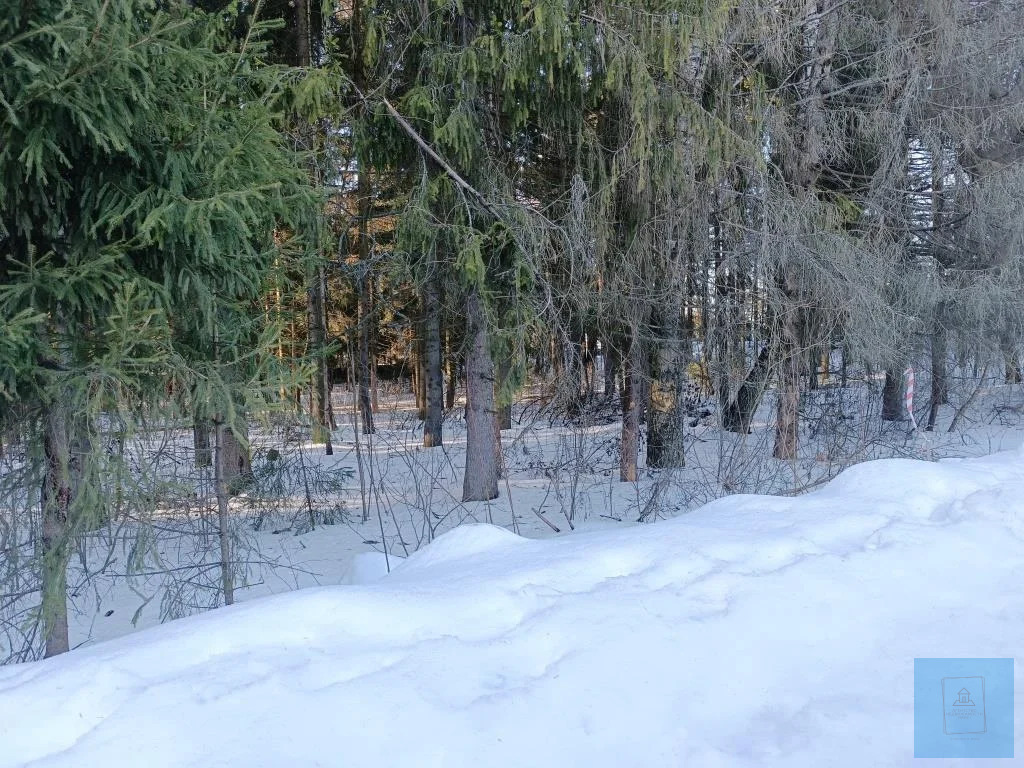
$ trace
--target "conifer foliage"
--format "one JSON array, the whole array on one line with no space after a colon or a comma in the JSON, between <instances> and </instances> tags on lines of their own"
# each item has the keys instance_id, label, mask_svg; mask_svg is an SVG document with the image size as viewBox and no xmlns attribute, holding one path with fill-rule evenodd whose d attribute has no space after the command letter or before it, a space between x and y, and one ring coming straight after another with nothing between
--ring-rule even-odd
<instances>
[{"instance_id":1,"label":"conifer foliage","mask_svg":"<svg viewBox=\"0 0 1024 768\"><path fill-rule=\"evenodd\" d=\"M253 25L241 39L230 36L219 20L180 2L150 3L127 0L45 1L9 4L0 21L0 317L3 321L5 423L17 416L20 430L28 434L30 472L41 485L41 578L46 654L68 649L64 573L73 537L101 523L109 512L109 453L98 442L100 417L125 427L134 421L118 415L151 412L176 400L244 435L243 413L249 382L266 377L265 332L248 319L279 254L273 235L279 225L300 232L316 204L281 133L277 113L284 98L287 70L261 64L260 25Z\"/></svg>"}]
</instances>

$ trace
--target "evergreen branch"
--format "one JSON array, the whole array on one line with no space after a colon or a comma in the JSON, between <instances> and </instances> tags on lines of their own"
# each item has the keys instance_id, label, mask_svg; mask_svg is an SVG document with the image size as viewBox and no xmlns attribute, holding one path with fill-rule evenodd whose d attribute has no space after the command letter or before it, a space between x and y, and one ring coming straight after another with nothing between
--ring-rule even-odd
<instances>
[{"instance_id":1,"label":"evergreen branch","mask_svg":"<svg viewBox=\"0 0 1024 768\"><path fill-rule=\"evenodd\" d=\"M399 125L428 156L432 158L459 187L474 197L481 205L487 211L499 221L501 217L490 204L484 195L462 177L421 135L398 111L385 95L380 93L379 97L386 108ZM364 103L368 105L368 101L359 88L353 84L356 93Z\"/></svg>"}]
</instances>

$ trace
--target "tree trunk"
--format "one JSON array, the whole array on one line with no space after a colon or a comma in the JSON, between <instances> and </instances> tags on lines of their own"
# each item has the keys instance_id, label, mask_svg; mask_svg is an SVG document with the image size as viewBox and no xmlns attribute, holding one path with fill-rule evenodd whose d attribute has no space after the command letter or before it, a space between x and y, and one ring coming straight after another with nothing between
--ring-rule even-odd
<instances>
[{"instance_id":1,"label":"tree trunk","mask_svg":"<svg viewBox=\"0 0 1024 768\"><path fill-rule=\"evenodd\" d=\"M324 353L327 335L326 316L326 277L322 266L316 266L307 276L307 333L308 349L314 360L315 368L310 387L310 418L312 426L312 443L325 444L327 454L333 453L330 438L331 418L330 414L328 380L328 362ZM309 67L311 63L310 9L307 0L292 0L295 22L295 64L300 67ZM298 130L311 141L312 125L302 120ZM319 172L315 165L310 168L314 183L319 185Z\"/></svg>"},{"instance_id":2,"label":"tree trunk","mask_svg":"<svg viewBox=\"0 0 1024 768\"><path fill-rule=\"evenodd\" d=\"M948 403L947 357L948 353L947 333L942 321L940 304L939 312L940 316L936 320L931 339L931 394L928 420L926 430L930 432L934 429L940 405Z\"/></svg>"},{"instance_id":3,"label":"tree trunk","mask_svg":"<svg viewBox=\"0 0 1024 768\"><path fill-rule=\"evenodd\" d=\"M424 315L424 347L426 390L426 401L423 445L428 448L442 446L443 404L441 337L441 309L440 290L436 280L430 278L425 286L423 295Z\"/></svg>"},{"instance_id":4,"label":"tree trunk","mask_svg":"<svg viewBox=\"0 0 1024 768\"><path fill-rule=\"evenodd\" d=\"M832 60L838 26L835 0L805 0L803 21L800 32L804 56L793 83L799 97L795 105L795 147L783 157L782 175L792 187L797 197L812 201L817 198L820 169L825 163L822 150L828 122L824 95L834 86L831 75ZM778 309L781 323L780 360L776 433L773 454L776 459L795 460L798 452L799 406L801 387L805 377L807 353L801 346L808 335L810 317L799 308L806 303L799 269L791 265L782 269L779 275L781 305Z\"/></svg>"},{"instance_id":5,"label":"tree trunk","mask_svg":"<svg viewBox=\"0 0 1024 768\"><path fill-rule=\"evenodd\" d=\"M194 419L193 430L193 438L195 456L194 463L197 468L202 467L209 467L212 463L212 457L210 441L210 423L197 415Z\"/></svg>"},{"instance_id":6,"label":"tree trunk","mask_svg":"<svg viewBox=\"0 0 1024 768\"><path fill-rule=\"evenodd\" d=\"M474 287L470 291L467 301L467 336L469 343L466 363L467 393L466 421L467 425L467 448L462 501L482 501L497 498L500 463L495 437L498 433L494 403L494 368L489 346L486 310L482 302L478 289Z\"/></svg>"},{"instance_id":7,"label":"tree trunk","mask_svg":"<svg viewBox=\"0 0 1024 768\"><path fill-rule=\"evenodd\" d=\"M445 361L446 375L445 404L446 409L450 410L454 408L457 390L457 363L449 331L445 335L446 341L446 352Z\"/></svg>"},{"instance_id":8,"label":"tree trunk","mask_svg":"<svg viewBox=\"0 0 1024 768\"><path fill-rule=\"evenodd\" d=\"M685 436L685 419L684 382L687 363L687 342L683 337L677 318L681 315L681 308L669 307L668 312L672 315L664 321L657 321L657 347L654 351L648 407L648 433L646 466L658 468L675 468L685 466L684 440ZM661 317L661 310L655 309L655 318Z\"/></svg>"},{"instance_id":9,"label":"tree trunk","mask_svg":"<svg viewBox=\"0 0 1024 768\"><path fill-rule=\"evenodd\" d=\"M782 351L779 378L777 412L776 433L773 455L776 459L793 460L797 457L798 441L800 388L803 377L803 362L806 358L806 353L800 348L799 311L791 302L787 302L782 319Z\"/></svg>"},{"instance_id":10,"label":"tree trunk","mask_svg":"<svg viewBox=\"0 0 1024 768\"><path fill-rule=\"evenodd\" d=\"M887 369L883 388L882 419L891 422L904 420L903 382L901 372L895 372Z\"/></svg>"},{"instance_id":11,"label":"tree trunk","mask_svg":"<svg viewBox=\"0 0 1024 768\"><path fill-rule=\"evenodd\" d=\"M69 519L74 501L74 492L72 460L69 439L70 417L65 404L54 403L45 411L43 427L44 431L45 477L42 490L42 566L41 570L42 614L45 647L44 656L49 657L69 651L67 599L67 565L70 553Z\"/></svg>"},{"instance_id":12,"label":"tree trunk","mask_svg":"<svg viewBox=\"0 0 1024 768\"><path fill-rule=\"evenodd\" d=\"M420 367L418 363L418 355L415 325L412 331L412 336L408 348L409 353L407 362L409 374L409 392L413 395L415 408L420 409L419 396L420 390L418 381L418 377L420 373Z\"/></svg>"},{"instance_id":13,"label":"tree trunk","mask_svg":"<svg viewBox=\"0 0 1024 768\"><path fill-rule=\"evenodd\" d=\"M639 352L635 338L622 359L623 381L621 396L622 424L620 458L620 480L624 482L636 482L638 475L638 462L640 411L639 394L641 390L639 364Z\"/></svg>"},{"instance_id":14,"label":"tree trunk","mask_svg":"<svg viewBox=\"0 0 1024 768\"><path fill-rule=\"evenodd\" d=\"M233 430L229 428L223 429L223 437L218 432L217 460L223 462L219 469L229 495L234 496L241 492L253 479L249 449L247 442L247 425L243 422L239 425L242 432L242 441L238 438Z\"/></svg>"},{"instance_id":15,"label":"tree trunk","mask_svg":"<svg viewBox=\"0 0 1024 768\"><path fill-rule=\"evenodd\" d=\"M310 410L313 443L330 445L329 426L330 427L327 382L327 360L324 353L326 338L325 277L322 268L316 268L310 278L307 295L308 329L309 350L315 361L315 369L310 390L311 395Z\"/></svg>"},{"instance_id":16,"label":"tree trunk","mask_svg":"<svg viewBox=\"0 0 1024 768\"><path fill-rule=\"evenodd\" d=\"M370 405L373 413L379 413L380 409L379 400L379 391L378 362L376 354L371 354L368 361L370 385Z\"/></svg>"},{"instance_id":17,"label":"tree trunk","mask_svg":"<svg viewBox=\"0 0 1024 768\"><path fill-rule=\"evenodd\" d=\"M419 323L415 347L415 363L417 371L416 383L417 381L416 396L417 416L419 420L425 421L427 406L427 375L425 353L425 341L423 337L423 324Z\"/></svg>"},{"instance_id":18,"label":"tree trunk","mask_svg":"<svg viewBox=\"0 0 1024 768\"><path fill-rule=\"evenodd\" d=\"M369 317L372 319L368 330L367 346L368 366L368 376L370 395L370 408L375 414L380 412L379 394L378 359L378 329L376 321L377 315L377 293L375 280L370 274L367 278L368 285L367 289L368 297Z\"/></svg>"},{"instance_id":19,"label":"tree trunk","mask_svg":"<svg viewBox=\"0 0 1024 768\"><path fill-rule=\"evenodd\" d=\"M512 411L511 398L506 393L511 372L511 362L505 351L499 358L497 364L496 399L498 410L498 420L499 430L507 430L512 428Z\"/></svg>"},{"instance_id":20,"label":"tree trunk","mask_svg":"<svg viewBox=\"0 0 1024 768\"><path fill-rule=\"evenodd\" d=\"M363 434L373 434L375 430L371 394L371 355L370 350L371 328L374 316L372 309L372 277L370 273L370 245L368 229L371 210L371 198L372 190L368 174L361 167L357 182L357 189L359 212L358 241L359 269L357 280L358 308L357 331L357 365L358 401Z\"/></svg>"},{"instance_id":21,"label":"tree trunk","mask_svg":"<svg viewBox=\"0 0 1024 768\"><path fill-rule=\"evenodd\" d=\"M736 433L745 434L749 433L754 416L759 405L768 380L771 368L770 363L771 355L769 346L765 345L759 354L757 359L741 385L735 398L728 405L723 413L723 428Z\"/></svg>"},{"instance_id":22,"label":"tree trunk","mask_svg":"<svg viewBox=\"0 0 1024 768\"><path fill-rule=\"evenodd\" d=\"M1022 372L1019 357L1013 344L1011 343L1005 343L1003 349L1003 353L1005 365L1005 383L1010 384L1020 384L1022 381Z\"/></svg>"},{"instance_id":23,"label":"tree trunk","mask_svg":"<svg viewBox=\"0 0 1024 768\"><path fill-rule=\"evenodd\" d=\"M609 399L615 395L615 386L618 370L618 356L616 352L610 344L604 343L604 396Z\"/></svg>"},{"instance_id":24,"label":"tree trunk","mask_svg":"<svg viewBox=\"0 0 1024 768\"><path fill-rule=\"evenodd\" d=\"M359 282L359 304L357 338L357 378L359 410L361 415L362 428L363 434L373 434L375 430L370 387L370 378L371 374L369 346L369 328L371 320L368 303L369 299L367 288L368 280L364 277Z\"/></svg>"},{"instance_id":25,"label":"tree trunk","mask_svg":"<svg viewBox=\"0 0 1024 768\"><path fill-rule=\"evenodd\" d=\"M220 562L222 593L225 605L231 605L234 601L234 586L232 556L231 551L230 510L229 503L233 484L237 478L236 473L242 466L240 445L233 433L222 421L216 425L216 447L215 484L218 507L218 531L220 550Z\"/></svg>"},{"instance_id":26,"label":"tree trunk","mask_svg":"<svg viewBox=\"0 0 1024 768\"><path fill-rule=\"evenodd\" d=\"M584 375L582 355L582 341L578 342L567 335L562 338L562 375L556 374L557 378L556 382L565 382L566 411L571 416L577 416L582 410Z\"/></svg>"},{"instance_id":27,"label":"tree trunk","mask_svg":"<svg viewBox=\"0 0 1024 768\"><path fill-rule=\"evenodd\" d=\"M331 369L325 360L322 368L323 396L322 400L323 412L323 417L325 428L325 455L333 455L333 446L331 430L336 428L336 426L331 399L332 392L331 379Z\"/></svg>"},{"instance_id":28,"label":"tree trunk","mask_svg":"<svg viewBox=\"0 0 1024 768\"><path fill-rule=\"evenodd\" d=\"M588 404L593 401L595 392L595 383L596 361L593 347L594 343L593 337L589 334L585 334L583 346L584 351L583 356L583 374L585 383L584 392L585 400Z\"/></svg>"},{"instance_id":29,"label":"tree trunk","mask_svg":"<svg viewBox=\"0 0 1024 768\"><path fill-rule=\"evenodd\" d=\"M819 386L819 369L818 371L819 358L818 351L812 348L808 352L808 368L809 368L807 381L808 385L808 390L817 390Z\"/></svg>"},{"instance_id":30,"label":"tree trunk","mask_svg":"<svg viewBox=\"0 0 1024 768\"><path fill-rule=\"evenodd\" d=\"M563 378L563 358L558 349L558 344L556 335L552 334L549 339L549 356L551 360L552 373L555 383L555 387L557 391L557 383Z\"/></svg>"}]
</instances>

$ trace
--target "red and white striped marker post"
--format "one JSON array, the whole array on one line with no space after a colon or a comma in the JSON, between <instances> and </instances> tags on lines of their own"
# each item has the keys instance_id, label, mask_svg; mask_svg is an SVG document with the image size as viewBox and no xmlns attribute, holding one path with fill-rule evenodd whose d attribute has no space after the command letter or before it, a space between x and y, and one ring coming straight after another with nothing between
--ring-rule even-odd
<instances>
[{"instance_id":1,"label":"red and white striped marker post","mask_svg":"<svg viewBox=\"0 0 1024 768\"><path fill-rule=\"evenodd\" d=\"M907 412L912 426L913 431L917 431L918 427L916 421L913 408L914 389L915 381L913 367L908 367L905 372L906 384L906 389L905 400Z\"/></svg>"}]
</instances>

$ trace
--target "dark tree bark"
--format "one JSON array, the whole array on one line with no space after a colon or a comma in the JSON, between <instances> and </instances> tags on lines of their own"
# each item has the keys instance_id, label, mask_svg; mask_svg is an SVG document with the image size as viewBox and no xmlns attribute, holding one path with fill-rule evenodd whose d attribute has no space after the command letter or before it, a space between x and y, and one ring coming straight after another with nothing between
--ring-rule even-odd
<instances>
[{"instance_id":1,"label":"dark tree bark","mask_svg":"<svg viewBox=\"0 0 1024 768\"><path fill-rule=\"evenodd\" d=\"M947 357L948 353L947 332L942 321L940 303L939 316L936 320L931 339L931 393L928 419L926 430L930 431L934 430L940 406L948 403Z\"/></svg>"},{"instance_id":2,"label":"dark tree bark","mask_svg":"<svg viewBox=\"0 0 1024 768\"><path fill-rule=\"evenodd\" d=\"M445 408L449 410L453 409L455 404L457 385L457 362L451 339L450 332L445 332L446 343L445 367L446 371L445 404Z\"/></svg>"},{"instance_id":3,"label":"dark tree bark","mask_svg":"<svg viewBox=\"0 0 1024 768\"><path fill-rule=\"evenodd\" d=\"M549 340L549 355L551 360L552 374L557 386L557 382L561 380L563 376L563 357L558 348L559 347L556 336L552 334Z\"/></svg>"},{"instance_id":4,"label":"dark tree bark","mask_svg":"<svg viewBox=\"0 0 1024 768\"><path fill-rule=\"evenodd\" d=\"M639 349L637 341L633 340L622 360L623 374L623 386L621 394L622 423L620 457L620 480L626 482L636 482L638 475L639 432L640 420L640 393L642 389L640 379Z\"/></svg>"},{"instance_id":5,"label":"dark tree bark","mask_svg":"<svg viewBox=\"0 0 1024 768\"><path fill-rule=\"evenodd\" d=\"M804 376L804 364L807 355L800 348L801 335L799 327L798 310L790 303L782 318L782 350L779 377L776 433L773 455L776 459L791 460L797 458L799 418L799 406L801 382Z\"/></svg>"},{"instance_id":6,"label":"dark tree bark","mask_svg":"<svg viewBox=\"0 0 1024 768\"><path fill-rule=\"evenodd\" d=\"M368 350L368 376L370 396L370 406L373 413L380 413L379 395L380 389L378 371L379 361L378 346L377 305L378 296L377 283L371 274L368 278L368 297L369 315L372 319L369 327L367 344Z\"/></svg>"},{"instance_id":7,"label":"dark tree bark","mask_svg":"<svg viewBox=\"0 0 1024 768\"><path fill-rule=\"evenodd\" d=\"M316 266L307 277L307 336L309 349L314 361L315 368L310 387L310 414L312 426L312 440L314 444L325 444L327 453L331 455L330 429L331 425L328 382L328 362L324 354L327 336L326 313L326 277L322 266ZM311 64L311 37L309 0L293 0L294 17L295 65L308 68ZM305 141L312 145L312 127L304 121L299 124L299 132L306 137ZM314 165L311 170L315 183L319 173Z\"/></svg>"},{"instance_id":8,"label":"dark tree bark","mask_svg":"<svg viewBox=\"0 0 1024 768\"><path fill-rule=\"evenodd\" d=\"M504 352L498 359L497 364L496 398L498 413L498 430L507 430L512 428L512 409L511 400L502 396L502 392L506 389L508 380L511 373L511 361Z\"/></svg>"},{"instance_id":9,"label":"dark tree bark","mask_svg":"<svg viewBox=\"0 0 1024 768\"><path fill-rule=\"evenodd\" d=\"M358 281L359 301L357 336L357 373L358 401L362 424L362 430L364 434L373 434L375 430L373 412L370 391L370 371L369 330L372 317L369 311L367 286L368 280L364 277Z\"/></svg>"},{"instance_id":10,"label":"dark tree bark","mask_svg":"<svg viewBox=\"0 0 1024 768\"><path fill-rule=\"evenodd\" d=\"M885 421L904 421L903 379L901 371L886 370L885 379L883 390L883 398L881 418Z\"/></svg>"},{"instance_id":11,"label":"dark tree bark","mask_svg":"<svg viewBox=\"0 0 1024 768\"><path fill-rule=\"evenodd\" d=\"M233 604L234 598L233 562L231 548L230 515L230 498L233 494L233 486L242 467L240 445L233 433L224 423L218 423L215 430L217 438L215 472L215 483L218 506L218 530L220 553L221 587L225 606Z\"/></svg>"},{"instance_id":12,"label":"dark tree bark","mask_svg":"<svg viewBox=\"0 0 1024 768\"><path fill-rule=\"evenodd\" d=\"M1008 384L1020 384L1024 379L1019 358L1016 352L1012 348L1008 348L1004 351L1005 369L1005 382Z\"/></svg>"},{"instance_id":13,"label":"dark tree bark","mask_svg":"<svg viewBox=\"0 0 1024 768\"><path fill-rule=\"evenodd\" d=\"M195 467L209 467L212 463L212 456L210 440L210 434L211 424L197 415L194 420L193 429L193 437L195 457L194 461Z\"/></svg>"},{"instance_id":14,"label":"dark tree bark","mask_svg":"<svg viewBox=\"0 0 1024 768\"><path fill-rule=\"evenodd\" d=\"M412 333L412 338L409 344L408 350L409 392L413 395L415 407L419 410L419 394L420 390L418 380L420 369L418 358L416 331L414 325Z\"/></svg>"},{"instance_id":15,"label":"dark tree bark","mask_svg":"<svg viewBox=\"0 0 1024 768\"><path fill-rule=\"evenodd\" d=\"M603 346L604 362L604 396L607 398L613 397L616 392L616 381L618 370L618 357L614 349L606 342Z\"/></svg>"},{"instance_id":16,"label":"dark tree bark","mask_svg":"<svg viewBox=\"0 0 1024 768\"><path fill-rule=\"evenodd\" d=\"M427 448L441 446L443 442L442 430L443 426L443 402L441 338L441 303L440 290L437 281L431 278L426 284L423 293L424 317L424 356L425 362L426 396L423 446Z\"/></svg>"},{"instance_id":17,"label":"dark tree bark","mask_svg":"<svg viewBox=\"0 0 1024 768\"><path fill-rule=\"evenodd\" d=\"M324 368L326 420L329 430L337 430L338 426L333 406L333 396L336 359L326 361ZM324 284L324 296L325 318L324 332L325 344L327 340L326 309L329 305L329 296L327 292L327 284L325 279ZM329 431L328 436L327 455L333 454L333 447L330 440L331 436Z\"/></svg>"},{"instance_id":18,"label":"dark tree bark","mask_svg":"<svg viewBox=\"0 0 1024 768\"><path fill-rule=\"evenodd\" d=\"M247 443L247 426L243 421L240 426L242 439L240 440L233 430L225 428L223 440L218 447L223 456L223 465L222 469L224 480L231 495L236 495L253 480L249 447Z\"/></svg>"},{"instance_id":19,"label":"dark tree bark","mask_svg":"<svg viewBox=\"0 0 1024 768\"><path fill-rule=\"evenodd\" d=\"M767 344L759 354L755 362L739 389L735 398L727 406L723 413L723 429L737 433L745 434L749 433L755 413L766 388L771 369L770 362L771 355L770 348Z\"/></svg>"},{"instance_id":20,"label":"dark tree bark","mask_svg":"<svg viewBox=\"0 0 1024 768\"><path fill-rule=\"evenodd\" d=\"M476 287L470 290L467 300L467 330L468 348L466 364L467 394L466 420L467 424L467 450L463 489L463 501L483 501L498 497L498 481L500 470L500 459L496 444L497 426L494 402L494 368L489 346L486 310Z\"/></svg>"},{"instance_id":21,"label":"dark tree bark","mask_svg":"<svg viewBox=\"0 0 1024 768\"><path fill-rule=\"evenodd\" d=\"M595 391L595 370L596 368L594 350L594 341L592 336L588 334L584 337L583 350L583 362L584 394L586 402L593 402Z\"/></svg>"},{"instance_id":22,"label":"dark tree bark","mask_svg":"<svg viewBox=\"0 0 1024 768\"><path fill-rule=\"evenodd\" d=\"M582 411L584 376L584 369L582 355L583 342L567 337L563 337L560 373L556 367L556 382L563 382L566 389L566 411L571 416L577 415Z\"/></svg>"},{"instance_id":23,"label":"dark tree bark","mask_svg":"<svg viewBox=\"0 0 1024 768\"><path fill-rule=\"evenodd\" d=\"M358 392L357 399L364 434L373 434L375 430L371 394L371 362L376 360L371 353L372 326L375 321L373 301L373 277L371 265L371 247L369 231L373 193L370 164L361 157L356 187L358 213L358 238L357 243L358 259L356 283L357 298L356 367ZM369 13L364 3L355 2L352 11L351 33L353 50L362 50L366 25L365 14ZM366 75L362 56L354 56L353 80L360 89L366 89Z\"/></svg>"},{"instance_id":24,"label":"dark tree bark","mask_svg":"<svg viewBox=\"0 0 1024 768\"><path fill-rule=\"evenodd\" d=\"M44 415L44 449L46 473L42 490L42 585L42 615L45 647L44 656L51 657L69 650L67 599L67 566L70 553L69 519L74 501L74 492L72 458L69 439L70 417L65 405L53 402Z\"/></svg>"},{"instance_id":25,"label":"dark tree bark","mask_svg":"<svg viewBox=\"0 0 1024 768\"><path fill-rule=\"evenodd\" d=\"M423 335L423 324L419 322L416 341L414 345L415 355L415 364L417 373L416 380L416 396L417 416L421 421L425 421L427 408L427 377L425 353L425 341Z\"/></svg>"},{"instance_id":26,"label":"dark tree bark","mask_svg":"<svg viewBox=\"0 0 1024 768\"><path fill-rule=\"evenodd\" d=\"M659 307L655 309L655 336L658 340L651 361L651 381L648 404L648 433L646 466L657 468L676 468L685 466L684 440L685 436L685 404L683 395L687 362L687 342L682 336L682 330L678 319L681 315L681 307L669 306L667 312Z\"/></svg>"},{"instance_id":27,"label":"dark tree bark","mask_svg":"<svg viewBox=\"0 0 1024 768\"><path fill-rule=\"evenodd\" d=\"M310 411L312 426L312 441L316 444L326 444L330 449L330 419L328 393L328 364L324 351L326 343L326 278L322 268L317 268L310 278L307 294L308 328L309 346L316 365L310 390L311 394Z\"/></svg>"}]
</instances>

